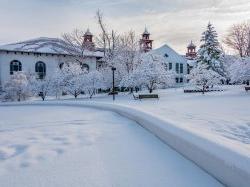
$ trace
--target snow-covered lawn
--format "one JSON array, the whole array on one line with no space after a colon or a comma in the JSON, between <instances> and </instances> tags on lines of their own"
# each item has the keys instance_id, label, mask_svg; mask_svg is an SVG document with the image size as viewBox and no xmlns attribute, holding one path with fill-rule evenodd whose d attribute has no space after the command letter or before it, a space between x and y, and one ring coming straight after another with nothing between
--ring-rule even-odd
<instances>
[{"instance_id":1,"label":"snow-covered lawn","mask_svg":"<svg viewBox=\"0 0 250 187\"><path fill-rule=\"evenodd\" d=\"M229 147L247 155L250 157L250 93L246 93L243 88L238 88L234 89L230 88L228 91L218 93L210 93L203 95L195 93L193 94L184 94L182 89L174 90L165 90L159 91L160 98L159 102L158 100L138 101L136 104L132 103L128 104L132 107L135 107L155 115L176 125L187 130L191 131L211 140Z\"/></svg>"},{"instance_id":2,"label":"snow-covered lawn","mask_svg":"<svg viewBox=\"0 0 250 187\"><path fill-rule=\"evenodd\" d=\"M250 92L246 93L243 86L230 86L225 88L224 86L225 92L221 92L207 93L203 95L199 93L188 93L184 94L182 88L176 89L156 90L155 93L159 93L160 98L159 100L151 99L139 101L140 100L134 100L132 95L125 94L117 96L114 104L120 105L124 105L144 111L163 119L179 127L197 134L217 143L224 145L234 150L250 157ZM96 97L92 101L98 102L113 103L111 96ZM87 99L78 99L84 101L90 101Z\"/></svg>"},{"instance_id":3,"label":"snow-covered lawn","mask_svg":"<svg viewBox=\"0 0 250 187\"><path fill-rule=\"evenodd\" d=\"M134 122L113 113L105 111L73 107L45 106L13 106L11 107L0 107L0 186L9 187L25 186L26 187L75 186L106 187L116 186L133 187L142 186L146 187L159 186L198 186L196 187L205 186L211 187L222 186L218 182L194 164L183 157L167 146L154 136ZM151 103L155 103L158 101L147 101L147 105Z\"/></svg>"}]
</instances>

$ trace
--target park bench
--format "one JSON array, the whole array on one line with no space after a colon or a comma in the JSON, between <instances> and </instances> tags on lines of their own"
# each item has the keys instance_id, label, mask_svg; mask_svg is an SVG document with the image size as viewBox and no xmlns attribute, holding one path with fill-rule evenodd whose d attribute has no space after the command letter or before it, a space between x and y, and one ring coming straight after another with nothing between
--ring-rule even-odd
<instances>
[{"instance_id":1,"label":"park bench","mask_svg":"<svg viewBox=\"0 0 250 187\"><path fill-rule=\"evenodd\" d=\"M247 91L250 90L250 86L245 86L245 90Z\"/></svg>"},{"instance_id":2,"label":"park bench","mask_svg":"<svg viewBox=\"0 0 250 187\"><path fill-rule=\"evenodd\" d=\"M184 93L198 93L203 92L202 90L198 89L193 89L191 90L184 90ZM204 90L204 92L210 92L219 91L217 92L223 91L225 90L215 89L206 89L208 90Z\"/></svg>"},{"instance_id":3,"label":"park bench","mask_svg":"<svg viewBox=\"0 0 250 187\"><path fill-rule=\"evenodd\" d=\"M141 94L137 95L133 94L134 99L136 100L141 99L139 100L144 99L151 99L152 98L159 99L159 95L157 94Z\"/></svg>"},{"instance_id":4,"label":"park bench","mask_svg":"<svg viewBox=\"0 0 250 187\"><path fill-rule=\"evenodd\" d=\"M143 99L151 99L152 98L159 99L159 98L158 94L139 94L139 96L138 96L140 100Z\"/></svg>"}]
</instances>

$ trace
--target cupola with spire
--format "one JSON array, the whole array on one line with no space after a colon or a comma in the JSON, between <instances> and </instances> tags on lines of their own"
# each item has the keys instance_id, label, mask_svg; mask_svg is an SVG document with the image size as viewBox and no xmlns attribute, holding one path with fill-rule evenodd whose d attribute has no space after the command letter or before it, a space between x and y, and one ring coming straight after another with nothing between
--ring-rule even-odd
<instances>
[{"instance_id":1,"label":"cupola with spire","mask_svg":"<svg viewBox=\"0 0 250 187\"><path fill-rule=\"evenodd\" d=\"M196 51L196 47L193 43L192 40L187 47L187 50L186 57L192 59L196 58L197 55Z\"/></svg>"},{"instance_id":2,"label":"cupola with spire","mask_svg":"<svg viewBox=\"0 0 250 187\"><path fill-rule=\"evenodd\" d=\"M148 30L146 26L145 29L142 35L142 38L140 40L140 50L146 53L147 52L151 50L152 50L152 46L153 40L150 39L150 32L149 34Z\"/></svg>"},{"instance_id":3,"label":"cupola with spire","mask_svg":"<svg viewBox=\"0 0 250 187\"><path fill-rule=\"evenodd\" d=\"M91 51L94 50L95 46L95 45L93 41L93 35L90 31L89 28L88 28L83 37L84 37L84 41L83 42L84 48L85 48Z\"/></svg>"}]
</instances>

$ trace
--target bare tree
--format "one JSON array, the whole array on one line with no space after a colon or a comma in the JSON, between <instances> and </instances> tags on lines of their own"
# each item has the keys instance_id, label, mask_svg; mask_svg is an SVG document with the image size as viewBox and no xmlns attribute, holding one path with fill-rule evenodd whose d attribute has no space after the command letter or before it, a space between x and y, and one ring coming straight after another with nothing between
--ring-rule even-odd
<instances>
[{"instance_id":1,"label":"bare tree","mask_svg":"<svg viewBox=\"0 0 250 187\"><path fill-rule=\"evenodd\" d=\"M224 43L230 47L231 48L237 51L240 56L242 57L246 56L250 56L250 22L246 22L246 23L237 24L232 26L229 30L229 32L224 41Z\"/></svg>"},{"instance_id":2,"label":"bare tree","mask_svg":"<svg viewBox=\"0 0 250 187\"><path fill-rule=\"evenodd\" d=\"M138 38L136 37L135 32L131 30L131 31L120 36L119 39L118 45L120 49L119 51L121 60L123 63L125 67L125 72L128 74L139 64L141 60L141 56L139 48Z\"/></svg>"},{"instance_id":3,"label":"bare tree","mask_svg":"<svg viewBox=\"0 0 250 187\"><path fill-rule=\"evenodd\" d=\"M104 53L104 57L106 61L107 57L108 59L113 58L113 53L119 38L118 34L112 29L111 32L108 31L105 24L103 20L103 15L101 11L99 9L96 13L97 22L101 30L101 33L97 39L96 38L98 46L103 49Z\"/></svg>"}]
</instances>

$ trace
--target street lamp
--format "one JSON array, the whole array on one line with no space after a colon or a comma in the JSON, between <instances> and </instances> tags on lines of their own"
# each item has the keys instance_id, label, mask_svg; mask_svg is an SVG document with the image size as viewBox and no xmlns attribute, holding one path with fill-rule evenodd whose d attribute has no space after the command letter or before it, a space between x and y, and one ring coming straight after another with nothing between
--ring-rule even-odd
<instances>
[{"instance_id":1,"label":"street lamp","mask_svg":"<svg viewBox=\"0 0 250 187\"><path fill-rule=\"evenodd\" d=\"M111 68L113 75L113 86L112 90L113 98L113 102L115 99L115 72L116 68L114 67Z\"/></svg>"}]
</instances>

